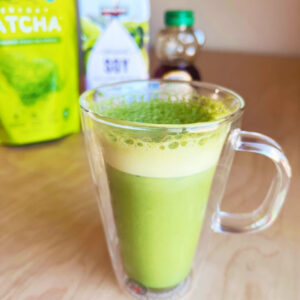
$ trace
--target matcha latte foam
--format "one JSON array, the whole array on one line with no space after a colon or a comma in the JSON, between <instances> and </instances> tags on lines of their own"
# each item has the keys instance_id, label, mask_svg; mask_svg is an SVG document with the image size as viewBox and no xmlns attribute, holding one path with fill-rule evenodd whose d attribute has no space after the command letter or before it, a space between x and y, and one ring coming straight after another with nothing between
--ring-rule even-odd
<instances>
[{"instance_id":1,"label":"matcha latte foam","mask_svg":"<svg viewBox=\"0 0 300 300\"><path fill-rule=\"evenodd\" d=\"M96 111L108 120L115 119L139 123L156 124L168 124L177 130L164 130L154 127L150 130L132 129L102 125L99 128L99 139L102 148L108 180L114 217L118 235L121 256L125 272L129 279L148 289L168 289L176 286L186 279L190 271L201 230L207 202L214 173L224 142L228 129L226 125L209 130L201 131L178 130L178 125L215 121L231 113L221 101L203 97L193 97L181 101L168 98L156 98L139 101L102 101Z\"/></svg>"}]
</instances>

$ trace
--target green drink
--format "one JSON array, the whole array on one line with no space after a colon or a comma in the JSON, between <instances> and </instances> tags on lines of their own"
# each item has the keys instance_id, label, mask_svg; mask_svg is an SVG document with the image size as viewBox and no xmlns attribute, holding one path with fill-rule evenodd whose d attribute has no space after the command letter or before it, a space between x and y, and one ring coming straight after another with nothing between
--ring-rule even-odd
<instances>
[{"instance_id":1,"label":"green drink","mask_svg":"<svg viewBox=\"0 0 300 300\"><path fill-rule=\"evenodd\" d=\"M178 134L163 136L154 134L150 137L138 132L134 135L127 135L126 131L116 131L106 130L102 131L101 141L111 196L113 212L120 244L120 250L125 272L131 280L148 289L169 289L181 283L189 274L200 234L215 168L222 148L226 133L226 127L212 133ZM106 108L103 113L110 117L134 121L153 123L188 122L192 123L201 119L210 120L226 112L225 108L218 102L212 99L201 99L197 102L174 103L159 99L129 104L123 103Z\"/></svg>"},{"instance_id":2,"label":"green drink","mask_svg":"<svg viewBox=\"0 0 300 300\"><path fill-rule=\"evenodd\" d=\"M93 179L99 193L99 207L112 265L120 288L141 300L152 300L156 299L173 300L178 299L197 284L192 274L199 274L201 268L195 268L190 272L195 258L198 241L202 231L204 216L208 221L212 230L219 233L234 233L255 232L267 228L277 217L288 189L291 173L288 161L277 143L270 138L261 134L240 130L241 118L244 108L244 100L233 91L209 83L155 80L122 82L104 86L85 92L80 99L84 133ZM275 163L277 172L270 189L260 207L247 214L235 214L222 211L220 205L235 151L252 152L266 156ZM199 298L198 294L192 292L191 298ZM202 254L202 247L199 247L197 256Z\"/></svg>"},{"instance_id":3,"label":"green drink","mask_svg":"<svg viewBox=\"0 0 300 300\"><path fill-rule=\"evenodd\" d=\"M115 218L121 245L121 251L125 269L130 278L146 287L154 289L163 289L175 286L186 278L190 270L203 221L207 201L214 171L214 167L194 175L170 178L155 178L132 175L107 166L107 171L110 183Z\"/></svg>"}]
</instances>

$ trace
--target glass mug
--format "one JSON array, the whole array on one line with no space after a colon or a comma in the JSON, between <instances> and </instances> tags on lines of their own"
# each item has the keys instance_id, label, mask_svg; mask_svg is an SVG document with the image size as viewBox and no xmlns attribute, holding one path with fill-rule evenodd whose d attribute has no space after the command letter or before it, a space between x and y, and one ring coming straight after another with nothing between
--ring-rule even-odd
<instances>
[{"instance_id":1,"label":"glass mug","mask_svg":"<svg viewBox=\"0 0 300 300\"><path fill-rule=\"evenodd\" d=\"M103 86L97 89L85 92L80 99L84 132L92 174L99 193L99 206L111 260L120 287L140 299L176 299L186 293L191 282L191 270L205 214L211 221L211 227L215 232L228 233L246 233L259 231L271 225L278 215L285 199L291 176L291 170L287 159L278 144L270 138L258 133L242 131L240 127L244 106L242 97L228 89L208 83L152 80L119 83ZM100 106L109 100L112 105L118 105L118 101L146 101L157 97L178 100L194 97L195 95L219 99L233 112L217 121L180 125L161 125L123 121L106 117L99 113ZM221 211L220 206L235 151L255 152L268 157L274 162L277 172L266 197L260 206L251 213L234 214Z\"/></svg>"}]
</instances>

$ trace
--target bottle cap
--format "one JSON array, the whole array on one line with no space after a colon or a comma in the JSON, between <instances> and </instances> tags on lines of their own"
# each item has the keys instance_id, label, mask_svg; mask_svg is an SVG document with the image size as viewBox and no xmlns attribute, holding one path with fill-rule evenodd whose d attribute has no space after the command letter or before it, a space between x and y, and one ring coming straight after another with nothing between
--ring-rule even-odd
<instances>
[{"instance_id":1,"label":"bottle cap","mask_svg":"<svg viewBox=\"0 0 300 300\"><path fill-rule=\"evenodd\" d=\"M193 26L194 24L194 14L192 10L170 10L165 12L165 25L168 26Z\"/></svg>"}]
</instances>

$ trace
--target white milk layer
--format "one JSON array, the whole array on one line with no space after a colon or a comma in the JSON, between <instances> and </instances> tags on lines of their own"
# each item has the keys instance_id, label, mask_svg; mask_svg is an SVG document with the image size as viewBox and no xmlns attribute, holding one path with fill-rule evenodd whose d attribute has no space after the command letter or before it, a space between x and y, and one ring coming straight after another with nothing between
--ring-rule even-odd
<instances>
[{"instance_id":1,"label":"white milk layer","mask_svg":"<svg viewBox=\"0 0 300 300\"><path fill-rule=\"evenodd\" d=\"M102 138L101 141L105 161L111 166L121 171L135 175L150 177L179 177L191 175L208 169L216 165L219 159L228 130L224 128L218 131L218 134L207 138L201 143L198 138L189 138L190 142L182 146L179 141L177 144L176 140L166 143L166 142L155 143L151 142L151 146L138 146L135 140L134 144L127 144L123 142L111 141ZM175 148L171 149L168 146L174 142Z\"/></svg>"},{"instance_id":2,"label":"white milk layer","mask_svg":"<svg viewBox=\"0 0 300 300\"><path fill-rule=\"evenodd\" d=\"M216 165L219 159L223 146L226 135L226 130L224 130L217 135L208 138L200 145L195 137L196 142L181 146L179 142L177 147L171 150L168 146L173 142L153 144L152 142L150 147L145 146L140 146L122 143L117 141L111 142L106 139L102 141L103 151L105 161L111 166L121 171L135 175L149 177L180 177L195 174L208 169Z\"/></svg>"}]
</instances>

